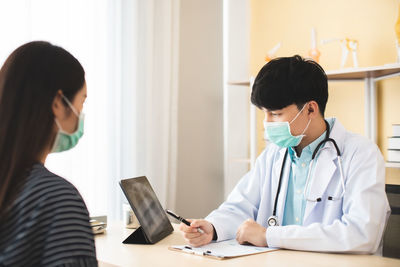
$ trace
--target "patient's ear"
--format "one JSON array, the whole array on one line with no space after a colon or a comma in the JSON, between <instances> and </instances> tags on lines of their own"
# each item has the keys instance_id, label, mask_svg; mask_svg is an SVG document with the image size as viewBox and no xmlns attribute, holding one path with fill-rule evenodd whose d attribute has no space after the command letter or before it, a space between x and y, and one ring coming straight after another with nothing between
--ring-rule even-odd
<instances>
[{"instance_id":1,"label":"patient's ear","mask_svg":"<svg viewBox=\"0 0 400 267\"><path fill-rule=\"evenodd\" d=\"M58 90L57 94L56 95L53 100L52 106L52 110L55 118L60 119L62 119L65 115L65 108L63 103L62 94L63 94L61 90Z\"/></svg>"}]
</instances>

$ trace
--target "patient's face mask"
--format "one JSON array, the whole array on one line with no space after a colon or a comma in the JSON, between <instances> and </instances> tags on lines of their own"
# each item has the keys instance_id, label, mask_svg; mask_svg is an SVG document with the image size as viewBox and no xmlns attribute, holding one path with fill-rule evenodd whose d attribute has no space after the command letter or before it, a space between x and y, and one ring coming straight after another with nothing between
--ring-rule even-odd
<instances>
[{"instance_id":1,"label":"patient's face mask","mask_svg":"<svg viewBox=\"0 0 400 267\"><path fill-rule=\"evenodd\" d=\"M61 152L69 150L76 146L79 140L83 135L84 131L84 113L82 112L78 113L77 111L68 99L63 95L63 98L76 116L78 117L78 124L76 128L76 131L72 133L69 133L63 130L59 122L55 118L55 122L57 125L58 129L59 129L52 149L51 152Z\"/></svg>"},{"instance_id":2,"label":"patient's face mask","mask_svg":"<svg viewBox=\"0 0 400 267\"><path fill-rule=\"evenodd\" d=\"M264 138L281 147L285 148L298 146L305 135L304 134L308 128L311 121L310 119L302 133L302 134L295 136L292 135L290 129L290 125L294 122L304 109L307 104L307 102L303 107L297 114L290 122L266 122L264 119L264 127L265 129Z\"/></svg>"}]
</instances>

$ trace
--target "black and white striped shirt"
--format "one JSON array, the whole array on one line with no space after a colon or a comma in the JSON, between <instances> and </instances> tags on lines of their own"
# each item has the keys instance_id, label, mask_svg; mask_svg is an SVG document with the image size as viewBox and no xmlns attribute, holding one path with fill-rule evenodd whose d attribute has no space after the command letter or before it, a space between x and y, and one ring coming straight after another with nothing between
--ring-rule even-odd
<instances>
[{"instance_id":1,"label":"black and white striped shirt","mask_svg":"<svg viewBox=\"0 0 400 267\"><path fill-rule=\"evenodd\" d=\"M97 266L96 256L93 235L89 222L88 210L81 196L77 190L71 183L47 170L42 164L35 164L20 193L14 203L5 221L0 226L0 266Z\"/></svg>"}]
</instances>

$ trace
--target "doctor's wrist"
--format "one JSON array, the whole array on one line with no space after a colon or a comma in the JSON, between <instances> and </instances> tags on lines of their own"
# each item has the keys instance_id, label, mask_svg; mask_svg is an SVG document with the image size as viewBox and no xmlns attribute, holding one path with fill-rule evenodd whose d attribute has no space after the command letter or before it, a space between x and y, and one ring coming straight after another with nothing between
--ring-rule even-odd
<instances>
[{"instance_id":1,"label":"doctor's wrist","mask_svg":"<svg viewBox=\"0 0 400 267\"><path fill-rule=\"evenodd\" d=\"M217 233L215 229L214 225L211 224L213 228L213 236L212 241L216 241L218 238Z\"/></svg>"}]
</instances>

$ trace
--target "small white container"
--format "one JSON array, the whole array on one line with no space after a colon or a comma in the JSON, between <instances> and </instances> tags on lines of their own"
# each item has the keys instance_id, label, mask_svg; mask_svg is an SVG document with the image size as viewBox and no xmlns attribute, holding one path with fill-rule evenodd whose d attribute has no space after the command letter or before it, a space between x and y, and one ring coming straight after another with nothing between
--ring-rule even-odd
<instances>
[{"instance_id":1,"label":"small white container","mask_svg":"<svg viewBox=\"0 0 400 267\"><path fill-rule=\"evenodd\" d=\"M123 217L124 223L126 228L133 229L135 229L139 227L140 225L136 217L129 204L125 204L124 202L123 207Z\"/></svg>"}]
</instances>

